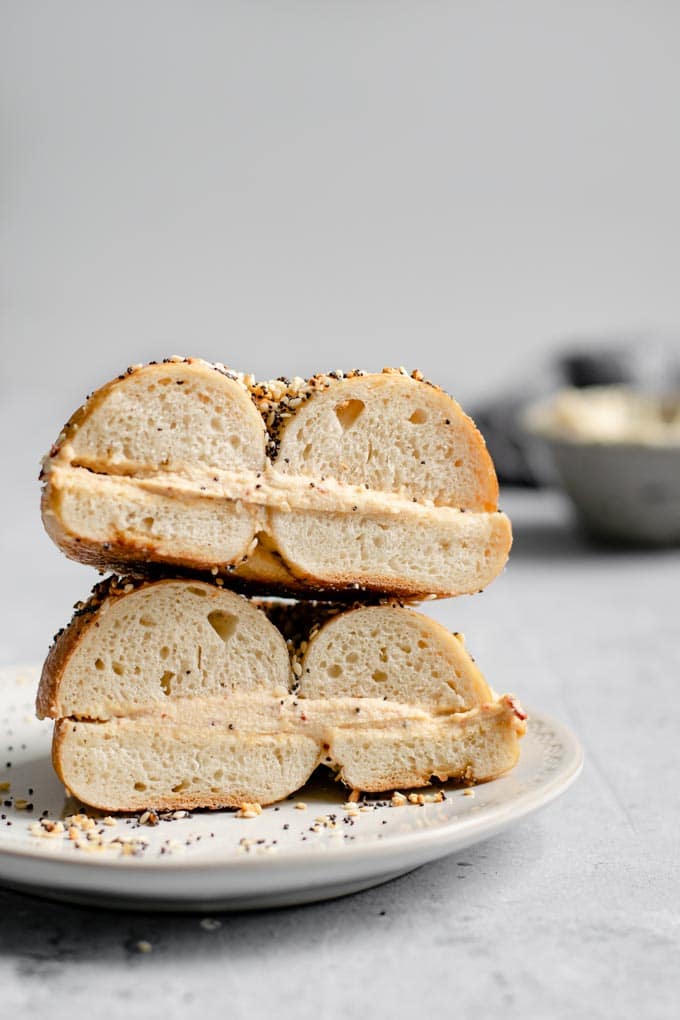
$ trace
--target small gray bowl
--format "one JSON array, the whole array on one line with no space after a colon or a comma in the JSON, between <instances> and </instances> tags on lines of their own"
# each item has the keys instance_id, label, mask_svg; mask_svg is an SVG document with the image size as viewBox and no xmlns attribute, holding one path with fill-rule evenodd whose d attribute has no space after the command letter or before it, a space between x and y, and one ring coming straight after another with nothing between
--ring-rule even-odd
<instances>
[{"instance_id":1,"label":"small gray bowl","mask_svg":"<svg viewBox=\"0 0 680 1020\"><path fill-rule=\"evenodd\" d=\"M654 447L643 445L576 442L547 436L540 436L550 452L552 460L564 488L572 500L585 526L595 535L619 542L662 545L680 544L680 447Z\"/></svg>"},{"instance_id":2,"label":"small gray bowl","mask_svg":"<svg viewBox=\"0 0 680 1020\"><path fill-rule=\"evenodd\" d=\"M667 441L638 440L633 436L597 435L597 425L592 436L573 434L554 412L562 393L552 400L542 402L529 409L525 416L525 428L548 451L557 476L574 504L583 523L591 533L614 542L659 546L680 544L680 443L674 437ZM576 399L586 420L588 391L584 389ZM601 405L604 388L597 388L598 392L593 392L593 401ZM622 394L612 389L612 394L620 409ZM576 429L582 424L577 420Z\"/></svg>"}]
</instances>

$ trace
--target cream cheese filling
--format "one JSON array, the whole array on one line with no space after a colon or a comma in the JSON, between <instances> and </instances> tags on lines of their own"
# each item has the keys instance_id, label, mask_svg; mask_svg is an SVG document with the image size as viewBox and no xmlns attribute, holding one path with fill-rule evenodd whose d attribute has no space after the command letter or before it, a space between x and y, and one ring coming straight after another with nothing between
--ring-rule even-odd
<instances>
[{"instance_id":1,"label":"cream cheese filling","mask_svg":"<svg viewBox=\"0 0 680 1020\"><path fill-rule=\"evenodd\" d=\"M415 501L404 493L396 493L367 489L362 485L352 485L332 479L317 481L304 477L283 474L270 465L261 472L216 470L209 474L190 472L158 472L132 475L94 472L90 467L76 466L60 460L51 462L49 473L50 484L56 489L79 488L95 491L97 487L109 486L120 492L142 492L183 500L230 502L242 506L287 512L308 511L370 515L391 514L423 523L428 521L460 523L474 519L488 519L489 511L439 506L428 500Z\"/></svg>"},{"instance_id":2,"label":"cream cheese filling","mask_svg":"<svg viewBox=\"0 0 680 1020\"><path fill-rule=\"evenodd\" d=\"M435 707L367 697L307 698L281 690L280 694L250 693L239 692L222 696L193 696L142 706L122 705L114 712L69 714L69 718L96 724L147 720L151 723L174 725L190 728L232 730L237 734L264 735L304 734L324 744L331 730L344 729L355 730L407 726L412 723L438 723L471 719L482 713L505 707L505 698L459 711L439 710Z\"/></svg>"}]
</instances>

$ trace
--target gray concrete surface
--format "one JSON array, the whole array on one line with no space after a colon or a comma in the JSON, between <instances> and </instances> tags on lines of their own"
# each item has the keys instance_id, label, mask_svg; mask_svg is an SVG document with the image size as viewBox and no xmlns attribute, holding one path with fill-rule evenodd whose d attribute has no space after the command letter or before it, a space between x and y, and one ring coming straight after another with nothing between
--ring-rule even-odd
<instances>
[{"instance_id":1,"label":"gray concrete surface","mask_svg":"<svg viewBox=\"0 0 680 1020\"><path fill-rule=\"evenodd\" d=\"M678 594L680 587L680 552L621 552L592 548L574 529L559 496L508 495L502 500L514 518L516 541L509 571L482 595L427 607L438 618L463 631L480 665L495 687L517 690L528 706L537 705L573 726L586 748L586 767L577 785L555 804L490 841L379 888L335 902L249 915L216 915L220 926L203 927L201 916L143 915L62 906L0 890L0 1016L61 1018L95 1014L98 1018L201 1017L257 1018L432 1017L464 1016L516 1018L668 1018L676 1016L680 994L678 943L680 924L680 807L676 781L680 757ZM3 632L2 661L25 656L30 636L38 657L55 613L64 617L76 575L83 595L91 579L89 570L65 564L55 551L45 558L53 572L44 597L21 628ZM29 597L17 560L9 560L17 600ZM135 949L139 939L151 943L148 954Z\"/></svg>"}]
</instances>

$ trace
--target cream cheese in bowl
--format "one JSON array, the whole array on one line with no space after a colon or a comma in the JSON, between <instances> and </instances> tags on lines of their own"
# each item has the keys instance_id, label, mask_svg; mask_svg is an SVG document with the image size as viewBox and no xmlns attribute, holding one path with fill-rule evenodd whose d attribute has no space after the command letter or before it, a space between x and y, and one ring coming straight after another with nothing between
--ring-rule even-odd
<instances>
[{"instance_id":1,"label":"cream cheese in bowl","mask_svg":"<svg viewBox=\"0 0 680 1020\"><path fill-rule=\"evenodd\" d=\"M594 533L614 540L652 544L680 544L680 394L657 396L618 386L562 390L552 397L529 408L525 416L526 428L549 448L554 465L566 491L572 499L585 525Z\"/></svg>"}]
</instances>

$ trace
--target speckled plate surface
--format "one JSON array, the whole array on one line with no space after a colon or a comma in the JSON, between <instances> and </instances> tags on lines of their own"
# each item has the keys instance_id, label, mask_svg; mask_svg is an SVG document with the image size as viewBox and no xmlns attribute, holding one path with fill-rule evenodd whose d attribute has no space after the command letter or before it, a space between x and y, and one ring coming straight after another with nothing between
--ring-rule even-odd
<instances>
[{"instance_id":1,"label":"speckled plate surface","mask_svg":"<svg viewBox=\"0 0 680 1020\"><path fill-rule=\"evenodd\" d=\"M36 721L32 709L38 669L0 669L0 883L51 898L111 906L169 910L248 909L296 904L335 897L373 886L487 838L555 799L580 774L582 749L568 729L540 712L531 712L520 763L509 775L467 791L456 784L445 784L443 800L421 804L368 797L357 805L345 806L346 793L334 783L315 780L293 798L246 819L233 812L202 812L156 817L126 816L110 819L92 811L82 812L79 805L68 799L50 764L51 724Z\"/></svg>"}]
</instances>

